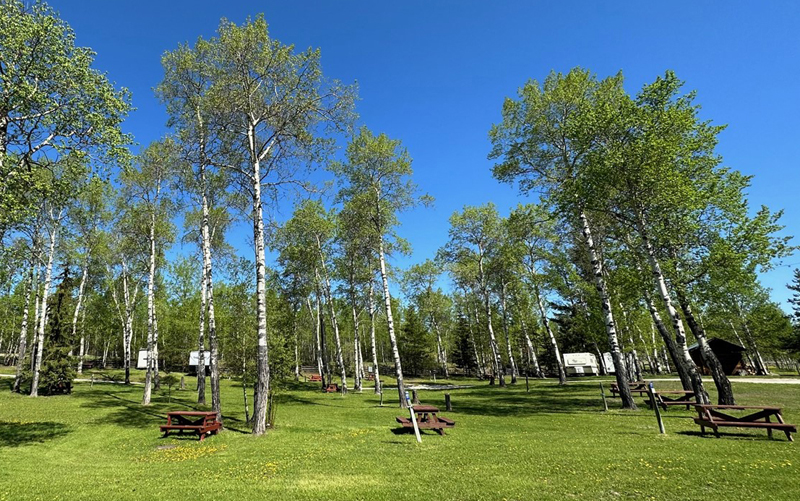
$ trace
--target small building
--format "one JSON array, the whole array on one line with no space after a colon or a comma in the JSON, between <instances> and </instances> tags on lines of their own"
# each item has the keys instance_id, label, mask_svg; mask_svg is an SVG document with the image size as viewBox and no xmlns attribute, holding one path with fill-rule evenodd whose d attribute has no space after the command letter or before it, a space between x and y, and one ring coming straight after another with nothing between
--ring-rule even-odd
<instances>
[{"instance_id":1,"label":"small building","mask_svg":"<svg viewBox=\"0 0 800 501\"><path fill-rule=\"evenodd\" d=\"M712 351L719 360L723 370L726 375L732 375L737 374L739 370L745 370L745 365L742 358L746 348L719 338L712 337L708 339L708 343ZM695 343L688 348L692 359L700 370L705 375L710 375L710 371L703 361L701 356L699 344Z\"/></svg>"}]
</instances>

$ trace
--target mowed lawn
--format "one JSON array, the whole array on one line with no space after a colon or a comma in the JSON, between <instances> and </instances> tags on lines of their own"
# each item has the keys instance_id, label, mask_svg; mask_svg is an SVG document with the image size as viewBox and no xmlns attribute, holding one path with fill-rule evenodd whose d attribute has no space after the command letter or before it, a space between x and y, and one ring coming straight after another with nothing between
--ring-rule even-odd
<instances>
[{"instance_id":1,"label":"mowed lawn","mask_svg":"<svg viewBox=\"0 0 800 501\"><path fill-rule=\"evenodd\" d=\"M444 414L457 422L444 438L428 430L417 445L413 434L396 433L396 389L387 388L383 408L371 390L345 396L321 393L315 383L292 383L280 391L276 428L260 438L249 435L244 419L242 388L236 381L223 381L223 411L227 430L201 443L191 436L162 439L157 426L164 423L166 411L198 409L193 391L172 391L171 403L164 390L148 408L140 405L142 386L78 383L72 396L31 398L10 393L11 379L0 379L0 500L229 499L359 499L458 500L481 499L665 499L687 500L800 499L800 443L789 443L779 431L771 441L764 431L731 429L721 439L701 436L688 411L672 408L663 415L667 434L660 436L652 410L602 412L597 379L578 379L561 388L552 381L533 381L527 394L524 381L504 389L478 381L455 381L476 387L451 391L454 410ZM800 386L734 383L739 404L783 405L786 421L800 424ZM421 402L444 407L443 391L420 391ZM678 388L678 382L659 382L659 389ZM618 400L609 400L611 406L618 407Z\"/></svg>"}]
</instances>

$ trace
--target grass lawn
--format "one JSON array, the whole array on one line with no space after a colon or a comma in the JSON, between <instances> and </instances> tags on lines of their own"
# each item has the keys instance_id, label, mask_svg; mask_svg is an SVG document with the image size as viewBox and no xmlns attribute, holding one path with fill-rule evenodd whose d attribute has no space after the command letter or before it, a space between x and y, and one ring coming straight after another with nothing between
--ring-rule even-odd
<instances>
[{"instance_id":1,"label":"grass lawn","mask_svg":"<svg viewBox=\"0 0 800 501\"><path fill-rule=\"evenodd\" d=\"M387 388L383 409L371 390L345 396L321 393L317 384L293 383L280 392L276 428L260 439L249 435L244 419L241 388L235 381L223 381L222 398L226 431L201 443L191 436L162 439L158 430L169 410L195 409L195 392L173 390L171 403L164 389L148 408L140 405L142 386L77 383L73 396L31 398L10 393L11 379L0 378L0 500L214 499L432 499L668 499L685 500L800 499L800 444L789 443L780 431L771 442L764 431L728 429L721 439L701 437L690 412L673 407L663 415L667 434L660 437L652 410L603 412L596 379L576 379L561 389L552 381L531 381L531 392L526 394L524 382L502 389L477 381L455 381L476 387L451 391L454 412L444 413L458 424L443 437L428 430L419 446L412 434L395 433L396 390ZM783 405L787 422L800 423L800 387L792 385L733 383L738 403ZM421 402L444 407L443 391L420 391ZM678 389L679 382L659 382L661 389Z\"/></svg>"}]
</instances>

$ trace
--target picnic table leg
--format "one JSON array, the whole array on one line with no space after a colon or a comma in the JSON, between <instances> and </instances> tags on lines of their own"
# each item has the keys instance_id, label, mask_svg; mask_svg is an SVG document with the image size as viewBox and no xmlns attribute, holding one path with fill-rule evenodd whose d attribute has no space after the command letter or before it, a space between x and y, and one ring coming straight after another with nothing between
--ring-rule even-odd
<instances>
[{"instance_id":1,"label":"picnic table leg","mask_svg":"<svg viewBox=\"0 0 800 501\"><path fill-rule=\"evenodd\" d=\"M705 434L705 426L701 425L700 428L701 426L701 436L704 436Z\"/></svg>"},{"instance_id":2,"label":"picnic table leg","mask_svg":"<svg viewBox=\"0 0 800 501\"><path fill-rule=\"evenodd\" d=\"M773 439L773 432L772 428L767 428L768 437L769 439ZM769 416L766 416L766 422L769 423L771 422Z\"/></svg>"},{"instance_id":3,"label":"picnic table leg","mask_svg":"<svg viewBox=\"0 0 800 501\"><path fill-rule=\"evenodd\" d=\"M793 442L793 438L790 431L788 430L784 430L788 440L791 442Z\"/></svg>"},{"instance_id":4,"label":"picnic table leg","mask_svg":"<svg viewBox=\"0 0 800 501\"><path fill-rule=\"evenodd\" d=\"M713 429L715 434L716 438L720 438L720 433L719 435L718 427L715 426Z\"/></svg>"}]
</instances>

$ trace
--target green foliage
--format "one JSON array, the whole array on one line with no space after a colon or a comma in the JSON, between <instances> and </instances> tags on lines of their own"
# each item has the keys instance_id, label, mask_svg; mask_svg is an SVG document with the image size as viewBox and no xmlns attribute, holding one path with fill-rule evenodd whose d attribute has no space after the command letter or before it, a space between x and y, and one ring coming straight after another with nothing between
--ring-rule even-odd
<instances>
[{"instance_id":1,"label":"green foliage","mask_svg":"<svg viewBox=\"0 0 800 501\"><path fill-rule=\"evenodd\" d=\"M91 68L95 54L89 49L74 46L75 36L71 28L45 3L38 1L30 6L17 0L0 1L0 103L0 176L4 181L0 190L0 236L11 226L33 216L39 198L48 194L52 188L42 175L47 169L47 163L71 156L100 170L126 156L125 146L132 140L120 131L121 123L130 109L130 96L126 89L116 90L101 71Z\"/></svg>"},{"instance_id":2,"label":"green foliage","mask_svg":"<svg viewBox=\"0 0 800 501\"><path fill-rule=\"evenodd\" d=\"M434 338L427 333L418 312L415 307L411 306L405 309L404 319L398 340L398 347L403 365L404 372L417 375L421 375L435 367L435 347Z\"/></svg>"}]
</instances>

